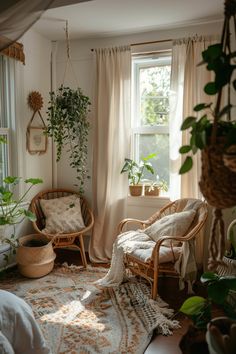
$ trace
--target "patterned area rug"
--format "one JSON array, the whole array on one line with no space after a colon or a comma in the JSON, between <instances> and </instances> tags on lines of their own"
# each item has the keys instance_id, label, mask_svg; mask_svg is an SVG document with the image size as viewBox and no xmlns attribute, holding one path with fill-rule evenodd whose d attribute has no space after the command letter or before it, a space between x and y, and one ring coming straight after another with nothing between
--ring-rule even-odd
<instances>
[{"instance_id":1,"label":"patterned area rug","mask_svg":"<svg viewBox=\"0 0 236 354\"><path fill-rule=\"evenodd\" d=\"M36 319L40 325L53 354L96 354L101 353L108 354L143 354L151 338L154 328L163 334L171 334L171 330L178 327L178 322L168 319L173 312L162 301L156 302L149 299L149 290L146 285L135 281L129 281L116 288L101 289L93 283L105 275L107 269L90 267L85 270L79 266L56 266L51 274L39 279L27 279L17 275L13 275L1 282L1 288L14 293L25 300L33 309Z\"/></svg>"}]
</instances>

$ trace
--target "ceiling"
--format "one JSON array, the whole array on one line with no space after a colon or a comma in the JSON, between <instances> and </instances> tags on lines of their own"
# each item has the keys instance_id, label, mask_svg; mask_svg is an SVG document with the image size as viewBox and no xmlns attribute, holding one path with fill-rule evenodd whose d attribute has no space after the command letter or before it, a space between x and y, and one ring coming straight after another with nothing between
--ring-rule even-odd
<instances>
[{"instance_id":1,"label":"ceiling","mask_svg":"<svg viewBox=\"0 0 236 354\"><path fill-rule=\"evenodd\" d=\"M65 20L68 20L70 37L71 39L80 38L93 38L128 34L186 26L193 24L209 22L215 21L223 18L223 0L124 0L93 0L47 10L39 21L35 24L33 28L44 36L52 40L61 40L65 39L64 26L65 28Z\"/></svg>"}]
</instances>

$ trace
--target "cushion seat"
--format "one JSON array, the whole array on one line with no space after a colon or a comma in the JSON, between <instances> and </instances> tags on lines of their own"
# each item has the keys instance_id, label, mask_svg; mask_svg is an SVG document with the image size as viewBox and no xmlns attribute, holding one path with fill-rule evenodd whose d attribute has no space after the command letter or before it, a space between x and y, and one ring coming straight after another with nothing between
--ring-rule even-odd
<instances>
[{"instance_id":1,"label":"cushion seat","mask_svg":"<svg viewBox=\"0 0 236 354\"><path fill-rule=\"evenodd\" d=\"M182 247L173 247L173 248L165 246L161 246L159 252L159 263L175 262L179 257L182 251ZM145 263L149 262L151 259L152 252L156 243L154 242L153 241L153 246L149 248L145 249L138 249L134 250L131 252L129 252L129 254L136 258Z\"/></svg>"}]
</instances>

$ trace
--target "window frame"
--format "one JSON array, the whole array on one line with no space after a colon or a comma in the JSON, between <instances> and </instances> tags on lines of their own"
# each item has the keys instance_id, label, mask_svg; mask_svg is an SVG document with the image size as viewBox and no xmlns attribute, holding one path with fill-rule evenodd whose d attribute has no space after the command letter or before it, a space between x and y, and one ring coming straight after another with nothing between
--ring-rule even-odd
<instances>
[{"instance_id":1,"label":"window frame","mask_svg":"<svg viewBox=\"0 0 236 354\"><path fill-rule=\"evenodd\" d=\"M169 135L169 124L158 124L151 126L141 126L140 105L141 101L140 94L140 84L139 86L140 70L142 68L147 68L159 66L163 66L167 64L171 66L172 54L172 50L165 50L163 51L158 51L155 53L147 54L133 55L132 60L132 79L131 88L132 86L131 95L131 158L138 162L137 157L139 154L139 137L142 135ZM149 59L153 59L153 62L148 62ZM155 61L157 64L159 59L159 65L155 65ZM145 64L145 58L147 62ZM166 60L162 59L166 58Z\"/></svg>"},{"instance_id":2,"label":"window frame","mask_svg":"<svg viewBox=\"0 0 236 354\"><path fill-rule=\"evenodd\" d=\"M8 168L4 168L3 176L6 177L12 175L12 173L17 174L17 162L15 162L15 154L14 150L16 150L16 113L15 109L16 99L15 84L16 86L15 69L15 64L14 59L9 58L1 54L0 70L1 74L1 80L0 84L1 90L0 95L0 135L5 137L7 142L4 149L5 151L5 159L7 167Z\"/></svg>"}]
</instances>

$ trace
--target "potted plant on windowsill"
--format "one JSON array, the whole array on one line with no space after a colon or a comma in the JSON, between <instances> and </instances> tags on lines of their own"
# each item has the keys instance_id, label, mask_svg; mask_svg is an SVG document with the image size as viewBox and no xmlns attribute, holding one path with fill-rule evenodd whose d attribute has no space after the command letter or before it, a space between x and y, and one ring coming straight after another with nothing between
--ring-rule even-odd
<instances>
[{"instance_id":1,"label":"potted plant on windowsill","mask_svg":"<svg viewBox=\"0 0 236 354\"><path fill-rule=\"evenodd\" d=\"M145 196L158 196L160 195L160 191L164 191L167 192L168 190L168 186L165 180L161 179L162 180L159 180L159 176L157 174L157 179L156 181L144 180L142 181L145 183L144 188L144 192Z\"/></svg>"},{"instance_id":2,"label":"potted plant on windowsill","mask_svg":"<svg viewBox=\"0 0 236 354\"><path fill-rule=\"evenodd\" d=\"M70 165L76 172L77 185L82 194L84 191L84 183L86 178L89 178L88 174L87 165L88 144L89 122L87 118L89 111L90 101L88 97L83 94L80 88L74 90L68 87L62 85L58 90L58 92L50 92L50 99L48 111L48 118L47 135L53 138L56 143L57 149L57 161L60 160L63 148L65 148L69 154Z\"/></svg>"},{"instance_id":3,"label":"potted plant on windowsill","mask_svg":"<svg viewBox=\"0 0 236 354\"><path fill-rule=\"evenodd\" d=\"M207 285L207 299L200 296L193 296L184 301L180 309L180 311L191 318L194 326L191 326L181 340L180 345L183 354L188 353L192 353L192 349L196 347L196 343L192 343L192 348L189 347L189 336L194 337L193 333L195 330L202 339L201 348L205 347L205 352L201 351L201 353L220 354L232 354L236 352L235 333L234 336L231 330L236 328L236 315L235 304L228 303L228 295L231 290L236 290L236 278L229 276L220 276L210 272L205 272L201 277L201 282ZM220 310L222 313L227 315L227 317L214 318L213 313ZM209 351L208 352L205 340L207 341ZM218 346L218 341L220 341L222 346ZM218 351L219 347L222 351ZM195 350L196 353L200 351Z\"/></svg>"},{"instance_id":4,"label":"potted plant on windowsill","mask_svg":"<svg viewBox=\"0 0 236 354\"><path fill-rule=\"evenodd\" d=\"M146 170L152 174L154 174L154 170L152 165L150 161L148 161L156 156L156 155L157 154L153 153L141 159L142 160L138 163L131 159L127 158L125 158L125 162L122 168L121 173L128 173L129 187L130 195L133 196L141 196L142 194L143 188L142 179L144 175L145 170Z\"/></svg>"},{"instance_id":5,"label":"potted plant on windowsill","mask_svg":"<svg viewBox=\"0 0 236 354\"><path fill-rule=\"evenodd\" d=\"M234 33L230 33L230 23L232 19L235 25L236 7L236 0L225 0L225 16L221 40L221 42L210 46L202 52L203 63L207 65L207 70L214 72L214 81L207 83L204 88L205 93L211 96L215 96L215 104L211 103L199 103L193 109L197 116L191 116L186 118L182 125L181 130L190 130L190 140L188 145L185 145L180 148L180 154L188 154L180 170L180 174L186 173L192 168L193 162L192 156L196 154L201 149L202 168L200 181L199 183L200 189L207 202L214 207L213 216L209 246L209 267L214 270L222 260L225 246L224 223L222 213L222 209L232 207L236 205L236 173L233 167L236 162L236 118L232 116L232 110L231 95L236 89L236 80L234 77L236 67L235 63L236 51L232 51L231 44L232 37L236 39L235 27L232 26ZM223 104L223 90L226 90L228 100L226 105ZM216 230L219 225L220 242L216 242ZM227 156L231 158L227 163Z\"/></svg>"}]
</instances>

